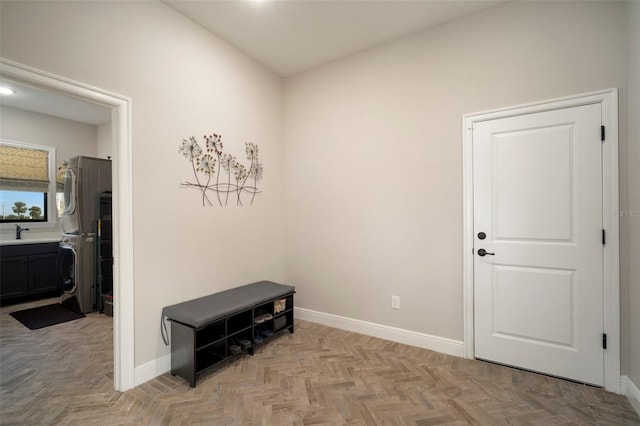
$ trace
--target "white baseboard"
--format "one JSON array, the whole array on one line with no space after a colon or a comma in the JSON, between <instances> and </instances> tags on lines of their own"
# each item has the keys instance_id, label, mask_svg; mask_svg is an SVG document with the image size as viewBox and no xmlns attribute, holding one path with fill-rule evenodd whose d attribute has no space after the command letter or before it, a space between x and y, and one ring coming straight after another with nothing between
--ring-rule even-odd
<instances>
[{"instance_id":1,"label":"white baseboard","mask_svg":"<svg viewBox=\"0 0 640 426\"><path fill-rule=\"evenodd\" d=\"M455 340L431 335L369 322L316 311L304 308L295 307L294 310L296 318L344 330L358 333L387 340L422 348L460 357L464 357L464 346L462 341Z\"/></svg>"},{"instance_id":2,"label":"white baseboard","mask_svg":"<svg viewBox=\"0 0 640 426\"><path fill-rule=\"evenodd\" d=\"M622 393L627 397L635 411L636 411L640 417L640 390L629 377L625 376L621 376L621 383Z\"/></svg>"},{"instance_id":3,"label":"white baseboard","mask_svg":"<svg viewBox=\"0 0 640 426\"><path fill-rule=\"evenodd\" d=\"M161 375L171 370L171 355L170 353L148 362L134 368L134 387Z\"/></svg>"}]
</instances>

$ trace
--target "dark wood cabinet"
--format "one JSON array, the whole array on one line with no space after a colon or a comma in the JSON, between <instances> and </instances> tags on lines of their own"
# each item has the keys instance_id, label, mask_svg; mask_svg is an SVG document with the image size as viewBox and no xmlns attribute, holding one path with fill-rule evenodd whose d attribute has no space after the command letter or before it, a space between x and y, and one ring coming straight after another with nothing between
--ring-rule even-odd
<instances>
[{"instance_id":1,"label":"dark wood cabinet","mask_svg":"<svg viewBox=\"0 0 640 426\"><path fill-rule=\"evenodd\" d=\"M58 243L48 243L26 244L0 246L0 302L40 294L53 293L58 291L56 272L58 249Z\"/></svg>"},{"instance_id":2,"label":"dark wood cabinet","mask_svg":"<svg viewBox=\"0 0 640 426\"><path fill-rule=\"evenodd\" d=\"M28 265L28 256L8 256L10 257L0 256L0 298L2 301L13 298L23 297L28 295L28 276L29 272Z\"/></svg>"},{"instance_id":3,"label":"dark wood cabinet","mask_svg":"<svg viewBox=\"0 0 640 426\"><path fill-rule=\"evenodd\" d=\"M29 255L29 278L28 289L30 295L44 293L52 292L57 290L56 268L57 260L57 246L56 251L52 253Z\"/></svg>"}]
</instances>

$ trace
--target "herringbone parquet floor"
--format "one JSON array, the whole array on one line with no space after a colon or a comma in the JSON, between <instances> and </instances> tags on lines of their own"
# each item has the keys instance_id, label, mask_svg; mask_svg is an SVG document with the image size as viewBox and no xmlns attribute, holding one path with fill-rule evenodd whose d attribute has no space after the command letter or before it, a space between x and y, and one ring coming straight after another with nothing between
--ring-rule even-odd
<instances>
[{"instance_id":1,"label":"herringbone parquet floor","mask_svg":"<svg viewBox=\"0 0 640 426\"><path fill-rule=\"evenodd\" d=\"M245 355L200 378L195 389L189 388L186 382L167 373L132 390L120 394L112 389L112 319L96 313L79 320L31 332L9 316L9 312L55 301L48 301L0 308L0 411L0 423L10 425L107 425L130 424L166 425L463 425L610 425L640 425L640 420L624 397L586 386L478 361L462 359L306 322L298 321L295 335L283 334L256 351L255 356Z\"/></svg>"}]
</instances>

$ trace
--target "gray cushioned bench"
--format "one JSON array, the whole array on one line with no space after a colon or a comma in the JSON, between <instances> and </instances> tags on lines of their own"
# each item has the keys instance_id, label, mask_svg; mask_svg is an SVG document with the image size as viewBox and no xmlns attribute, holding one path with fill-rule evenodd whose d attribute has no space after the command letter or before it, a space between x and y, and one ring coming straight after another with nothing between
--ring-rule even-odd
<instances>
[{"instance_id":1,"label":"gray cushioned bench","mask_svg":"<svg viewBox=\"0 0 640 426\"><path fill-rule=\"evenodd\" d=\"M296 287L266 281L261 281L165 307L162 311L162 316L167 318L171 323L172 336L171 361L171 373L182 377L189 381L192 387L195 386L196 375L204 370L213 366L231 355L228 348L237 336L249 337L252 345L245 350L253 355L254 336L256 332L256 310L268 313L274 318L259 325L260 330L268 329L271 333L286 329L293 333L293 296ZM286 299L286 308L281 311L274 310L274 301ZM278 328L277 324L285 324Z\"/></svg>"},{"instance_id":2,"label":"gray cushioned bench","mask_svg":"<svg viewBox=\"0 0 640 426\"><path fill-rule=\"evenodd\" d=\"M228 316L236 312L241 311L291 293L295 291L295 287L266 281L261 281L180 303L163 308L162 314L169 319L193 327L198 328L218 319Z\"/></svg>"}]
</instances>

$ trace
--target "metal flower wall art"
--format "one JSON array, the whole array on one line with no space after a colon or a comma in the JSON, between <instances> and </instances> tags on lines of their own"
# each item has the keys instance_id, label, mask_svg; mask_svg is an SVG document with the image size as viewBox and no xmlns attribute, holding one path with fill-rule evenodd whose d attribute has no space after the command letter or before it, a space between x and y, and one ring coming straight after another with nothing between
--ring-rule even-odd
<instances>
[{"instance_id":1,"label":"metal flower wall art","mask_svg":"<svg viewBox=\"0 0 640 426\"><path fill-rule=\"evenodd\" d=\"M191 164L194 176L196 182L187 182L180 184L185 187L194 188L201 192L203 205L213 205L215 201L221 206L227 206L230 200L238 205L243 205L243 195L245 203L249 198L252 205L257 194L261 193L257 186L263 176L263 167L258 158L258 145L251 143L246 143L245 148L246 157L250 164L246 167L238 161L235 156L224 152L220 134L204 135L205 145L204 151L194 136L183 140L179 150ZM211 191L216 197L210 195Z\"/></svg>"}]
</instances>

